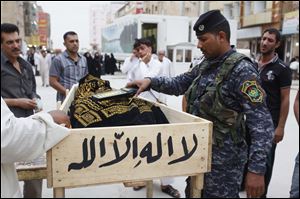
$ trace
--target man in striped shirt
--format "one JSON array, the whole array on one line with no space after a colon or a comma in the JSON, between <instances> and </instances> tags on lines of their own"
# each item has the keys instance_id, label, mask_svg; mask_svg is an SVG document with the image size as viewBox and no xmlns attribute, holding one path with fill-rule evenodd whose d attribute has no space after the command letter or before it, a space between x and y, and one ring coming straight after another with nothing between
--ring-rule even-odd
<instances>
[{"instance_id":1,"label":"man in striped shirt","mask_svg":"<svg viewBox=\"0 0 300 199\"><path fill-rule=\"evenodd\" d=\"M66 95L66 90L71 88L74 84L78 83L81 78L88 74L88 70L87 61L84 56L79 55L78 51L79 47L79 42L77 33L73 32L74 31L70 31L65 33L63 37L64 39L64 44L66 48L65 52L55 57L51 64L50 73L50 84L57 92L57 96L56 100L61 102L65 99Z\"/></svg>"}]
</instances>

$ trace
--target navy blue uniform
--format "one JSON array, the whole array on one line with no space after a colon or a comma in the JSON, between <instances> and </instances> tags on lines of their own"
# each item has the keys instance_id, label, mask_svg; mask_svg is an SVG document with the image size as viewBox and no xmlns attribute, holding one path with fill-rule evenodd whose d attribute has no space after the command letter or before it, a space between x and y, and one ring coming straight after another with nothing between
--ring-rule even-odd
<instances>
[{"instance_id":1,"label":"navy blue uniform","mask_svg":"<svg viewBox=\"0 0 300 199\"><path fill-rule=\"evenodd\" d=\"M266 168L266 161L267 153L270 149L274 134L274 129L271 116L265 102L265 94L263 90L260 86L259 76L258 72L252 63L247 60L243 60L236 64L229 76L222 84L221 91L221 95L225 106L239 113L242 112L246 115L246 124L249 130L252 142L249 153L249 161L248 170L254 173L264 175ZM223 148L213 143L212 152L212 165L210 173L205 174L204 185L204 197L238 197L238 193L242 177L243 169L247 159L247 145L244 139L238 144L234 143L229 133L224 139L224 144ZM158 77L160 78L151 78L151 88L160 92L172 95L180 95L184 94L192 83L194 79L198 77L201 66L196 66L190 71L174 78ZM207 87L215 83L215 79L220 69L220 67L227 57L235 51L231 50L219 59L211 61L209 69L203 72L197 83L196 96L194 103L194 109L190 112L197 116L201 107L197 106L198 100L204 93ZM248 85L253 85L260 95L261 100L254 99L251 92L247 91Z\"/></svg>"}]
</instances>

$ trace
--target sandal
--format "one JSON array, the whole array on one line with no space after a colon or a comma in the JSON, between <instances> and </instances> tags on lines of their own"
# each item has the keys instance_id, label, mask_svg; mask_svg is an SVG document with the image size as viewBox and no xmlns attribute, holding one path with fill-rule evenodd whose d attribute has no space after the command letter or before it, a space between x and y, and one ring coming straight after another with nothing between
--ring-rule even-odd
<instances>
[{"instance_id":1,"label":"sandal","mask_svg":"<svg viewBox=\"0 0 300 199\"><path fill-rule=\"evenodd\" d=\"M175 198L180 198L180 194L178 190L174 188L170 185L165 185L167 186L161 186L161 188L162 192L163 192Z\"/></svg>"},{"instance_id":2,"label":"sandal","mask_svg":"<svg viewBox=\"0 0 300 199\"><path fill-rule=\"evenodd\" d=\"M137 191L145 187L146 186L134 186L133 189L135 191Z\"/></svg>"}]
</instances>

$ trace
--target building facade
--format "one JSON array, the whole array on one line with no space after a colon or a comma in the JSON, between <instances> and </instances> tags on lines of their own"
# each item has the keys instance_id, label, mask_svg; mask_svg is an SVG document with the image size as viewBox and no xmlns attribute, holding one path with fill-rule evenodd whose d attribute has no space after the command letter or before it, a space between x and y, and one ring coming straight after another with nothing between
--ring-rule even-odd
<instances>
[{"instance_id":1,"label":"building facade","mask_svg":"<svg viewBox=\"0 0 300 199\"><path fill-rule=\"evenodd\" d=\"M24 23L24 18L23 5L23 1L1 1L1 23L10 23L14 24L18 26L20 31L20 35L23 40L25 36ZM6 12L9 10L13 10L16 12Z\"/></svg>"},{"instance_id":2,"label":"building facade","mask_svg":"<svg viewBox=\"0 0 300 199\"><path fill-rule=\"evenodd\" d=\"M199 16L199 15L201 11L201 4L204 4L200 1L128 1L125 5L118 10L116 14L116 17L120 17L131 14L150 14L161 15L182 16L195 17Z\"/></svg>"},{"instance_id":3,"label":"building facade","mask_svg":"<svg viewBox=\"0 0 300 199\"><path fill-rule=\"evenodd\" d=\"M38 32L39 46L41 46L45 48L51 48L51 39L50 41L51 28L50 16L48 13L44 12L41 6L38 6L38 14L37 12L38 20Z\"/></svg>"},{"instance_id":4,"label":"building facade","mask_svg":"<svg viewBox=\"0 0 300 199\"><path fill-rule=\"evenodd\" d=\"M100 5L98 4L94 4L90 6L89 19L90 20L89 27L90 43L92 51L101 51L102 47L102 42L101 38L102 32L102 28L106 25L110 23L112 23L115 18L115 13L126 3L123 1L117 1L113 2L110 2L110 4L104 4Z\"/></svg>"},{"instance_id":5,"label":"building facade","mask_svg":"<svg viewBox=\"0 0 300 199\"><path fill-rule=\"evenodd\" d=\"M101 41L101 37L102 31L101 33L101 28L105 26L106 24L107 13L108 5L91 5L90 10L90 44L92 48L92 49L97 50L101 49L102 44Z\"/></svg>"},{"instance_id":6,"label":"building facade","mask_svg":"<svg viewBox=\"0 0 300 199\"><path fill-rule=\"evenodd\" d=\"M239 22L237 36L237 48L250 49L252 57L258 56L259 52L260 39L264 30L271 27L276 28L282 33L282 38L281 45L277 51L279 57L287 63L289 63L292 57L299 56L299 1L227 1L225 2L208 2L203 7L203 12L214 9L220 9L226 18L230 19L234 19Z\"/></svg>"},{"instance_id":7,"label":"building facade","mask_svg":"<svg viewBox=\"0 0 300 199\"><path fill-rule=\"evenodd\" d=\"M20 31L20 35L24 42L23 43L25 49L22 50L23 52L26 51L27 47L36 46L34 47L43 46L47 48L51 48L50 31L51 24L50 23L50 14L43 12L42 6L38 6L36 1L1 1L1 23L12 23L17 25Z\"/></svg>"},{"instance_id":8,"label":"building facade","mask_svg":"<svg viewBox=\"0 0 300 199\"><path fill-rule=\"evenodd\" d=\"M38 16L37 5L36 1L24 1L23 3L24 21L25 41L26 40L29 46L39 46L38 26Z\"/></svg>"}]
</instances>

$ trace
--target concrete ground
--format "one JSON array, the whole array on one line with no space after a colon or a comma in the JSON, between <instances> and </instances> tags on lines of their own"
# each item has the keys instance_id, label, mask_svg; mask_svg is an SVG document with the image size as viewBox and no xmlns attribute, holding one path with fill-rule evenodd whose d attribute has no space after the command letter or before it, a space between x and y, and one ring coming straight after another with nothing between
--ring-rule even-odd
<instances>
[{"instance_id":1,"label":"concrete ground","mask_svg":"<svg viewBox=\"0 0 300 199\"><path fill-rule=\"evenodd\" d=\"M272 179L269 188L268 197L275 198L285 198L289 197L289 193L294 165L294 160L299 150L299 128L294 116L293 109L293 104L299 85L299 81L294 81L291 92L291 101L288 119L286 124L284 140L278 144L276 151L276 156ZM131 188L126 188L121 184L110 184L106 185L91 186L80 188L66 189L66 197L71 198L133 198L146 197L146 190L135 191ZM41 95L45 111L53 110L56 106L56 93L54 89L50 87L41 87L41 78L37 76L37 92ZM110 81L112 88L120 88L125 86L126 82L125 75L117 74L114 76L103 76L102 78ZM185 181L185 177L176 177L173 186L179 190L181 194L181 197L184 197ZM181 97L170 97L168 99L168 105L173 108L181 111ZM154 197L159 197L164 198L169 196L160 191L160 181L155 179L153 188L154 192ZM46 198L53 197L52 190L47 188L46 183L44 179L42 196ZM241 192L241 197L245 198L245 193ZM20 182L20 186L22 186L23 182Z\"/></svg>"}]
</instances>

